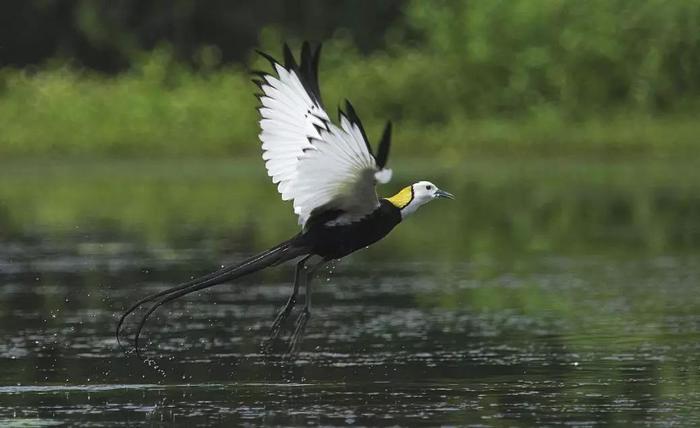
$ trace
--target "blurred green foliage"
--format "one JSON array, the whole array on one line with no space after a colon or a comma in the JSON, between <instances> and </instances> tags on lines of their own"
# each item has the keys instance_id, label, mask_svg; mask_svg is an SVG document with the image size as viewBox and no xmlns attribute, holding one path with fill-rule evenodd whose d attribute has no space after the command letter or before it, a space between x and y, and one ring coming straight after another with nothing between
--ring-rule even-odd
<instances>
[{"instance_id":1,"label":"blurred green foliage","mask_svg":"<svg viewBox=\"0 0 700 428\"><path fill-rule=\"evenodd\" d=\"M653 113L678 111L689 103L697 106L697 98L700 94L700 7L700 1L629 0L554 1L491 1L465 1L413 2L408 10L409 20L426 35L429 52L434 55L434 64L441 65L437 72L446 77L435 80L450 88L448 94L456 100L449 103L461 107L462 113L491 115L495 112L520 112L551 108L571 118L604 113L617 107Z\"/></svg>"},{"instance_id":2,"label":"blurred green foliage","mask_svg":"<svg viewBox=\"0 0 700 428\"><path fill-rule=\"evenodd\" d=\"M0 127L3 131L0 153L43 154L111 154L155 155L208 154L224 152L231 145L255 138L256 113L253 108L251 87L242 70L229 70L201 75L176 64L172 64L166 50L158 50L143 57L143 61L132 71L115 77L109 77L62 68L39 72L30 76L20 71L5 70L2 77L4 90L0 102Z\"/></svg>"},{"instance_id":3,"label":"blurred green foliage","mask_svg":"<svg viewBox=\"0 0 700 428\"><path fill-rule=\"evenodd\" d=\"M431 154L454 160L474 152L646 152L683 155L699 152L700 80L700 1L669 2L660 0L629 1L613 0L533 2L535 1L415 1L408 3L402 20L386 30L386 49L366 55L359 52L349 34L340 32L326 42L321 67L321 86L331 113L342 98L350 97L375 139L386 118L397 122L397 154ZM259 153L254 93L247 67L222 63L217 46L202 46L192 64L180 62L167 44L153 50L133 52L129 71L110 76L70 66L58 58L37 70L2 69L0 75L0 156L48 154L85 155L172 156L251 155ZM259 47L279 56L280 46L290 36L270 28L260 33ZM267 68L265 62L250 54L250 68Z\"/></svg>"}]
</instances>

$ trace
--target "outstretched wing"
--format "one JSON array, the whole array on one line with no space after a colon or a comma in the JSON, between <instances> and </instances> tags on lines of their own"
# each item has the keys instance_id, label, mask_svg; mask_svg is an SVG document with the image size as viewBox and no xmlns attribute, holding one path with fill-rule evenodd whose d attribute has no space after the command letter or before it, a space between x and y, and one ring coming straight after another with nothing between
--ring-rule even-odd
<instances>
[{"instance_id":1,"label":"outstretched wing","mask_svg":"<svg viewBox=\"0 0 700 428\"><path fill-rule=\"evenodd\" d=\"M331 210L340 214L333 221L340 223L352 222L367 215L380 205L375 190L375 183L389 181L391 171L384 168L387 160L392 126L388 123L381 140L377 156L373 155L367 138L361 123L350 103L346 102L346 111L339 113L339 126L332 123L322 104L317 75L320 50L320 44L312 54L309 44L305 42L302 47L301 62L297 64L288 46L284 46L285 65L268 55L260 53L271 62L275 74L256 72L260 79L254 81L262 91L258 96L261 104L259 108L263 154L268 174L277 185L283 200L293 200L294 211L299 217L299 223L305 225L310 218Z\"/></svg>"}]
</instances>

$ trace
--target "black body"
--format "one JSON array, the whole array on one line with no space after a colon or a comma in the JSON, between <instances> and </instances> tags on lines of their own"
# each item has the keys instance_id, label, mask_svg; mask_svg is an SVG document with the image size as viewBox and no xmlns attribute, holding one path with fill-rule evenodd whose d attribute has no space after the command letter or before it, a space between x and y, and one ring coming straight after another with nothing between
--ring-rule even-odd
<instances>
[{"instance_id":1,"label":"black body","mask_svg":"<svg viewBox=\"0 0 700 428\"><path fill-rule=\"evenodd\" d=\"M336 211L329 211L309 219L309 225L306 230L295 237L291 241L293 247L299 247L308 248L310 254L315 254L328 260L341 258L353 252L366 247L386 236L393 228L401 222L401 214L399 209L385 199L380 199L380 206L368 216L359 221L345 225L335 225L327 226L326 223L336 218L340 214Z\"/></svg>"}]
</instances>

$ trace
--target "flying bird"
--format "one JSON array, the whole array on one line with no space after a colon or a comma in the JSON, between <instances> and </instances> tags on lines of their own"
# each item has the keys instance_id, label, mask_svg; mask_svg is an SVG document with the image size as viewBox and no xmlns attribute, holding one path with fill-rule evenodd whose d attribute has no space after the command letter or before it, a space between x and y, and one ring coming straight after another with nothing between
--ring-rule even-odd
<instances>
[{"instance_id":1,"label":"flying bird","mask_svg":"<svg viewBox=\"0 0 700 428\"><path fill-rule=\"evenodd\" d=\"M138 356L141 332L147 320L160 306L186 295L292 260L297 259L294 282L291 294L273 322L267 344L272 344L278 338L281 328L296 304L300 287L305 289L304 305L296 320L286 352L294 354L298 349L311 313L311 277L327 262L342 258L381 239L421 206L437 198L454 198L428 181L419 181L404 188L391 197L379 198L375 190L376 184L390 181L392 171L387 168L392 126L388 121L374 153L358 115L348 100L343 109L339 109L337 123L332 122L323 105L318 79L318 69L321 45L312 50L310 43L304 42L298 63L287 44L283 47L284 61L280 62L266 53L257 52L270 62L272 72L254 72L256 77L253 81L259 87L260 139L267 172L284 200L291 201L301 229L295 236L239 264L219 270L141 299L128 309L119 320L116 333L118 341L126 317L143 306L149 305L137 325L132 345Z\"/></svg>"}]
</instances>

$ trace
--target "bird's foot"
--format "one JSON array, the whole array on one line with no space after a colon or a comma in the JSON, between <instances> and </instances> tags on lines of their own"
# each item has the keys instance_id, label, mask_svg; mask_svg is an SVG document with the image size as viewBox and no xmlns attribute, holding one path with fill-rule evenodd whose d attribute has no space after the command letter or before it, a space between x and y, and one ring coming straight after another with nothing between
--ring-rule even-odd
<instances>
[{"instance_id":1,"label":"bird's foot","mask_svg":"<svg viewBox=\"0 0 700 428\"><path fill-rule=\"evenodd\" d=\"M300 346L304 336L306 326L311 316L311 314L308 308L304 308L298 317L295 323L295 329L291 337L289 347L287 351L287 355L292 355L298 352Z\"/></svg>"},{"instance_id":2,"label":"bird's foot","mask_svg":"<svg viewBox=\"0 0 700 428\"><path fill-rule=\"evenodd\" d=\"M270 332L267 339L263 342L262 347L262 353L269 354L273 351L275 343L276 343L281 330L282 325L290 315L291 311L294 306L296 299L291 299L280 311L276 317L271 327Z\"/></svg>"}]
</instances>

